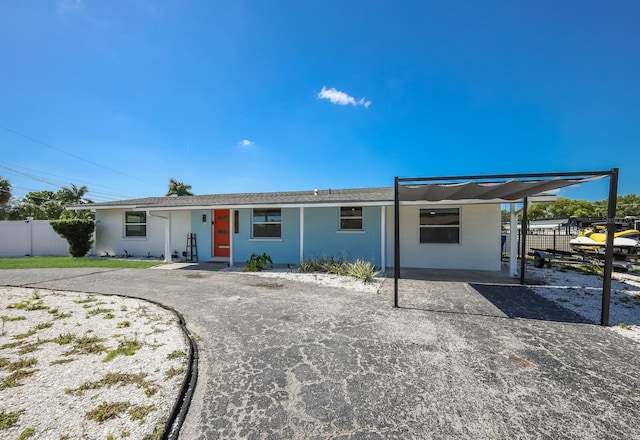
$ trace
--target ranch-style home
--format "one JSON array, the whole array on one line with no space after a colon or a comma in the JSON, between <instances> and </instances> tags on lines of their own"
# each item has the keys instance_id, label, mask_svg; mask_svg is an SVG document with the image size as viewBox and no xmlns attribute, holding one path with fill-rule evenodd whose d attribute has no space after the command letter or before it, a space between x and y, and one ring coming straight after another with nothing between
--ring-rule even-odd
<instances>
[{"instance_id":1,"label":"ranch-style home","mask_svg":"<svg viewBox=\"0 0 640 440\"><path fill-rule=\"evenodd\" d=\"M164 256L168 260L177 254L182 259L185 255L194 261L211 261L226 262L230 265L244 264L253 253L267 253L276 264L296 264L310 258L335 257L351 260L361 259L383 268L393 266L394 258L395 197L393 187L258 193L224 194L172 197L153 197L91 204L96 214L96 230L95 251L96 255L121 255L126 253L138 256ZM501 267L501 204L505 199L457 198L450 200L425 201L413 196L399 206L400 267L499 271Z\"/></svg>"}]
</instances>

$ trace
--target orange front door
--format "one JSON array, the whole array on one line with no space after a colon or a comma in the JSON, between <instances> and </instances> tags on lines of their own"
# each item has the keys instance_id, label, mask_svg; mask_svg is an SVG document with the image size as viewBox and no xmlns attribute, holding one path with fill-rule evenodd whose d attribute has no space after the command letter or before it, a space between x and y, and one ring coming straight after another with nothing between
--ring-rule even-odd
<instances>
[{"instance_id":1,"label":"orange front door","mask_svg":"<svg viewBox=\"0 0 640 440\"><path fill-rule=\"evenodd\" d=\"M230 210L214 210L213 221L213 257L230 257Z\"/></svg>"}]
</instances>

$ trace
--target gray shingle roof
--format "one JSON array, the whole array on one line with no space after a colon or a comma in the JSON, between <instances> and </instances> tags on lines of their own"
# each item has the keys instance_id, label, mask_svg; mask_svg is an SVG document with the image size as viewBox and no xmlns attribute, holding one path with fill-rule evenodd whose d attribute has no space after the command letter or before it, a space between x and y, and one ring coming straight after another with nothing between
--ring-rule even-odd
<instances>
[{"instance_id":1,"label":"gray shingle roof","mask_svg":"<svg viewBox=\"0 0 640 440\"><path fill-rule=\"evenodd\" d=\"M230 206L253 205L283 205L306 204L332 204L339 203L394 202L394 187L380 187L378 188L340 189L318 190L316 195L315 190L288 192L245 193L202 195L174 197L153 197L96 203L89 205L72 206L71 208L96 209L104 209L121 207L145 209L160 208L167 208L171 209L195 207Z\"/></svg>"}]
</instances>

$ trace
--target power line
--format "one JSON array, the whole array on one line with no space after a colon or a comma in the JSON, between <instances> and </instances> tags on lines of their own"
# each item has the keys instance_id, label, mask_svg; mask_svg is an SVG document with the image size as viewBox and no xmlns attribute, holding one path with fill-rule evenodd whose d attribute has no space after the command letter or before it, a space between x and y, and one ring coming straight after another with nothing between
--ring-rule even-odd
<instances>
[{"instance_id":1,"label":"power line","mask_svg":"<svg viewBox=\"0 0 640 440\"><path fill-rule=\"evenodd\" d=\"M46 172L25 167L18 166L5 164L0 163L0 168L3 168L17 174L16 168L31 171L37 173L51 176L63 179L67 179L71 181L75 180L76 182L91 186L92 188L97 187L116 190L117 191L125 191L121 189L93 183L91 182L83 181L75 179ZM128 198L143 197L138 195L133 195L130 193L126 195L124 194L100 192L92 190L92 194L95 193L99 193L121 199L124 198ZM25 177L32 178L24 174L19 174Z\"/></svg>"},{"instance_id":2,"label":"power line","mask_svg":"<svg viewBox=\"0 0 640 440\"><path fill-rule=\"evenodd\" d=\"M149 182L134 176L132 176L117 170L111 168L90 160L78 155L69 152L59 148L52 145L29 136L14 130L0 125L0 128L11 133L24 138L30 141L63 153L75 158L112 172L116 173L129 178L134 179L143 183L155 186L156 184Z\"/></svg>"},{"instance_id":3,"label":"power line","mask_svg":"<svg viewBox=\"0 0 640 440\"><path fill-rule=\"evenodd\" d=\"M15 174L34 180L39 181L52 186L62 189L67 188L62 182L52 180L48 180L40 177L21 172L5 165L1 164L0 163L0 167L5 169ZM94 193L99 195L102 194L102 198L108 200L116 200L120 197L110 195L110 194L99 192Z\"/></svg>"}]
</instances>

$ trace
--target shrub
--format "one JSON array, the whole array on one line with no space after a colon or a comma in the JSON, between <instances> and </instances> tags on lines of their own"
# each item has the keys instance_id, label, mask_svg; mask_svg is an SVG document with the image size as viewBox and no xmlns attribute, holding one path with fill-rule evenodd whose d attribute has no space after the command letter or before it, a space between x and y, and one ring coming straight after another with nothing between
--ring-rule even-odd
<instances>
[{"instance_id":1,"label":"shrub","mask_svg":"<svg viewBox=\"0 0 640 440\"><path fill-rule=\"evenodd\" d=\"M356 278L361 280L366 283L372 281L375 275L375 267L371 263L363 261L358 259L353 263L348 265L348 275Z\"/></svg>"},{"instance_id":2,"label":"shrub","mask_svg":"<svg viewBox=\"0 0 640 440\"><path fill-rule=\"evenodd\" d=\"M50 220L49 222L55 231L69 243L69 252L72 257L84 257L90 249L92 244L92 236L95 226L93 221L89 219L73 218L64 219Z\"/></svg>"},{"instance_id":3,"label":"shrub","mask_svg":"<svg viewBox=\"0 0 640 440\"><path fill-rule=\"evenodd\" d=\"M253 253L248 260L245 265L244 272L255 272L263 270L267 268L273 268L273 263L271 257L265 253L261 254L261 255Z\"/></svg>"},{"instance_id":4,"label":"shrub","mask_svg":"<svg viewBox=\"0 0 640 440\"><path fill-rule=\"evenodd\" d=\"M338 275L347 276L351 276L366 282L372 281L376 273L375 268L371 263L360 260L356 260L353 264L334 257L329 258L315 259L307 259L300 264L299 269L302 272L323 272Z\"/></svg>"},{"instance_id":5,"label":"shrub","mask_svg":"<svg viewBox=\"0 0 640 440\"><path fill-rule=\"evenodd\" d=\"M347 275L348 271L348 263L342 260L336 259L333 257L326 259L322 260L320 265L323 271L330 274L341 275Z\"/></svg>"}]
</instances>

